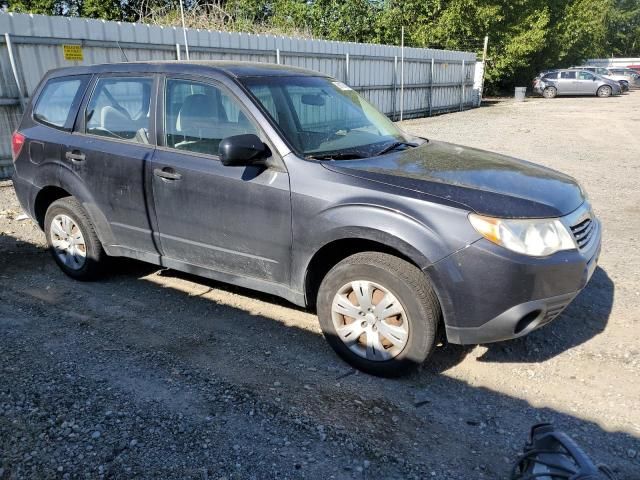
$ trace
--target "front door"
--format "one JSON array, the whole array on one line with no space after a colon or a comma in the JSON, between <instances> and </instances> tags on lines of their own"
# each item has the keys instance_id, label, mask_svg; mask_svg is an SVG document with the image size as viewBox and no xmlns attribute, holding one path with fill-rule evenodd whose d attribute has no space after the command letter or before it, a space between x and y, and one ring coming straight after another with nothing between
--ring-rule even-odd
<instances>
[{"instance_id":1,"label":"front door","mask_svg":"<svg viewBox=\"0 0 640 480\"><path fill-rule=\"evenodd\" d=\"M178 78L166 78L162 100L164 127L162 145L155 151L150 172L161 247L164 257L235 275L288 285L291 241L291 206L288 174L283 166L265 167L230 167L222 165L218 157L218 145L223 138L246 133L253 133L264 138L256 124L234 96L218 84Z\"/></svg>"},{"instance_id":2,"label":"front door","mask_svg":"<svg viewBox=\"0 0 640 480\"><path fill-rule=\"evenodd\" d=\"M595 95L597 88L597 83L595 75L590 72L586 71L579 71L577 77L577 93L584 94L591 94Z\"/></svg>"}]
</instances>

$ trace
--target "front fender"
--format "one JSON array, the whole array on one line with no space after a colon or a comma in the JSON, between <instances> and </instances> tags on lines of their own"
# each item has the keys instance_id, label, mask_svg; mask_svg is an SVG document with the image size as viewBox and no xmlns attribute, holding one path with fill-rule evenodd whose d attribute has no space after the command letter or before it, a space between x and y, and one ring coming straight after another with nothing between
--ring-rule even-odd
<instances>
[{"instance_id":1,"label":"front fender","mask_svg":"<svg viewBox=\"0 0 640 480\"><path fill-rule=\"evenodd\" d=\"M338 240L359 239L373 241L392 248L411 260L420 268L424 270L434 263L462 248L475 239L475 235L470 235L467 226L466 212L456 209L439 205L423 205L425 211L430 209L430 214L420 218L392 206L382 206L369 203L349 203L330 207L321 211L317 215L294 228L294 262L292 276L295 288L303 289L309 264L320 249ZM449 220L445 222L445 216L450 216Z\"/></svg>"},{"instance_id":2,"label":"front fender","mask_svg":"<svg viewBox=\"0 0 640 480\"><path fill-rule=\"evenodd\" d=\"M401 211L388 207L370 204L354 203L331 207L320 214L319 223L334 227L317 237L316 250L335 240L353 238L360 238L375 241L396 249L411 259L420 267L424 268L448 254L446 246L442 244L441 238L427 225Z\"/></svg>"}]
</instances>

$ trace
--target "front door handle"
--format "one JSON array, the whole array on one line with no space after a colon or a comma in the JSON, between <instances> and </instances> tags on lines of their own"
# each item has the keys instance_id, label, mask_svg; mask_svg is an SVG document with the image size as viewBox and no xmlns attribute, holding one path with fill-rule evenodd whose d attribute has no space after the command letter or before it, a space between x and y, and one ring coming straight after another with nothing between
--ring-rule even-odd
<instances>
[{"instance_id":1,"label":"front door handle","mask_svg":"<svg viewBox=\"0 0 640 480\"><path fill-rule=\"evenodd\" d=\"M182 175L176 172L172 169L168 167L162 168L164 169L156 168L154 170L154 175L163 179L170 180L177 180L181 179Z\"/></svg>"},{"instance_id":2,"label":"front door handle","mask_svg":"<svg viewBox=\"0 0 640 480\"><path fill-rule=\"evenodd\" d=\"M67 151L65 154L65 158L73 162L78 163L84 162L84 161L86 157L83 153L77 150L72 150L74 151Z\"/></svg>"}]
</instances>

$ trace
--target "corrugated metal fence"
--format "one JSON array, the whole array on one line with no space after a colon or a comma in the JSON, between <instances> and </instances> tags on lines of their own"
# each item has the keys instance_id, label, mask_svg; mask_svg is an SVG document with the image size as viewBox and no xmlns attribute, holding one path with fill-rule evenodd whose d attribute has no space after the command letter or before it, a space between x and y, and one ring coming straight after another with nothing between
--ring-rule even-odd
<instances>
[{"instance_id":1,"label":"corrugated metal fence","mask_svg":"<svg viewBox=\"0 0 640 480\"><path fill-rule=\"evenodd\" d=\"M191 60L221 59L278 63L321 71L347 83L393 119L398 119L400 112L400 81L404 78L403 118L409 118L465 109L476 105L477 93L473 91L476 53L410 48L404 48L404 63L401 58L401 48L393 46L351 43L189 29L187 33ZM42 76L48 69L72 65L132 61L162 60L184 58L183 31L179 28L75 18L0 13L0 177L10 155L10 136L21 114L20 102L30 96ZM78 49L65 58L64 45L81 46L82 61L69 59ZM10 52L14 56L15 74L10 61Z\"/></svg>"},{"instance_id":2,"label":"corrugated metal fence","mask_svg":"<svg viewBox=\"0 0 640 480\"><path fill-rule=\"evenodd\" d=\"M630 58L632 57L625 57L615 58L610 58L590 59L584 64L611 68L625 68L631 65L640 65L640 57Z\"/></svg>"}]
</instances>

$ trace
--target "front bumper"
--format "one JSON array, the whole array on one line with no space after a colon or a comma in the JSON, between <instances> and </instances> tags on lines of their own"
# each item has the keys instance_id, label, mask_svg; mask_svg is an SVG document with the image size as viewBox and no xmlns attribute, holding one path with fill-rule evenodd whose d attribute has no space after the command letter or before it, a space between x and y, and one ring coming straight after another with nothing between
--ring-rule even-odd
<instances>
[{"instance_id":1,"label":"front bumper","mask_svg":"<svg viewBox=\"0 0 640 480\"><path fill-rule=\"evenodd\" d=\"M601 227L599 221L593 217L594 231L588 244L581 250L562 251L544 258L529 257L517 254L483 239L427 268L426 272L432 280L440 298L448 341L457 344L470 344L487 343L520 337L548 323L558 316L587 284L596 268L601 246Z\"/></svg>"}]
</instances>

